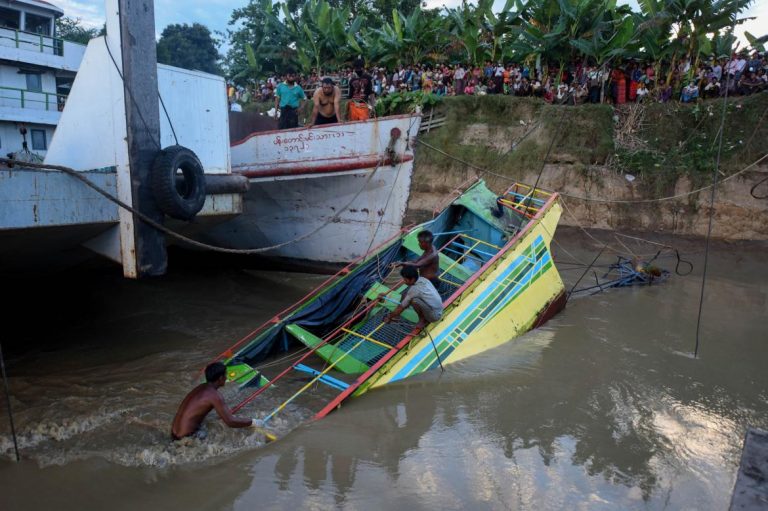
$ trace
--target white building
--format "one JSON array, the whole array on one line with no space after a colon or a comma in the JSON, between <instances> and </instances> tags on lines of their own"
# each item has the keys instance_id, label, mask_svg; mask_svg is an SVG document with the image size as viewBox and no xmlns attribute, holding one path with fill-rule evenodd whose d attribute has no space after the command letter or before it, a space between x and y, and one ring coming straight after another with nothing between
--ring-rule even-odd
<instances>
[{"instance_id":1,"label":"white building","mask_svg":"<svg viewBox=\"0 0 768 511\"><path fill-rule=\"evenodd\" d=\"M55 19L64 15L63 11L51 3L41 0L5 0L0 3L0 155L22 151L25 138L29 150L41 156L45 155L60 117L69 90L84 54L85 46L56 37Z\"/></svg>"}]
</instances>

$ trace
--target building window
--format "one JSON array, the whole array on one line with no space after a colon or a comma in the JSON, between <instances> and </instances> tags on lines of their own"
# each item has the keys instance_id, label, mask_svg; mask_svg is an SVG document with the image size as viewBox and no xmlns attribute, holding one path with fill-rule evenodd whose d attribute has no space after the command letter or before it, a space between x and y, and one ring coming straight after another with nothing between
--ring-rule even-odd
<instances>
[{"instance_id":1,"label":"building window","mask_svg":"<svg viewBox=\"0 0 768 511\"><path fill-rule=\"evenodd\" d=\"M31 129L32 149L35 150L47 150L47 146L46 131L41 129Z\"/></svg>"},{"instance_id":2,"label":"building window","mask_svg":"<svg viewBox=\"0 0 768 511\"><path fill-rule=\"evenodd\" d=\"M41 74L37 73L26 73L27 90L31 92L42 92L42 85Z\"/></svg>"},{"instance_id":3,"label":"building window","mask_svg":"<svg viewBox=\"0 0 768 511\"><path fill-rule=\"evenodd\" d=\"M0 7L0 27L12 29L16 30L20 28L20 11L18 11L2 7Z\"/></svg>"},{"instance_id":4,"label":"building window","mask_svg":"<svg viewBox=\"0 0 768 511\"><path fill-rule=\"evenodd\" d=\"M26 13L25 20L25 31L51 37L51 30L52 26L51 22L51 18L35 15L30 13Z\"/></svg>"}]
</instances>

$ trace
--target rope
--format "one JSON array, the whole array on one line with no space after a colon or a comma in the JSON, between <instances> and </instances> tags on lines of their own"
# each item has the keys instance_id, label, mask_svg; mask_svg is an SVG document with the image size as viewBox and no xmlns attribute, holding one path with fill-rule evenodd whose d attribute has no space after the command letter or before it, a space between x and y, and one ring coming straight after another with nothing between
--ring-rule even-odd
<instances>
[{"instance_id":1,"label":"rope","mask_svg":"<svg viewBox=\"0 0 768 511\"><path fill-rule=\"evenodd\" d=\"M579 196L560 191L556 191L560 196L588 202L623 204L629 204L652 203L677 199L692 195L711 188L717 185L711 184L688 192L666 197L647 199L628 200L616 199L604 199ZM511 181L515 181L515 179L509 176L488 170L454 156L417 138L418 143L445 156L480 172ZM748 171L768 158L768 152L761 157L740 170L718 181L717 184L721 184Z\"/></svg>"},{"instance_id":2,"label":"rope","mask_svg":"<svg viewBox=\"0 0 768 511\"><path fill-rule=\"evenodd\" d=\"M593 260L585 270L573 286L569 292L566 297L566 303L569 301L575 290L575 289L584 277L589 272L592 267L597 261L607 246L605 243Z\"/></svg>"},{"instance_id":3,"label":"rope","mask_svg":"<svg viewBox=\"0 0 768 511\"><path fill-rule=\"evenodd\" d=\"M216 246L197 241L172 230L157 222L135 208L123 202L91 181L80 172L65 166L47 164L23 163L23 167L50 170L57 170L65 173L81 181L87 186L117 205L133 214L150 226L177 240L197 248L223 253L249 255L263 253L301 241L315 234L330 224L337 221L340 217L358 198L367 187L372 178L379 168L381 161L380 159L376 167L369 175L362 187L346 205L315 229L296 238L272 246L250 249L234 249ZM11 166L20 163L16 160L5 158L0 158L0 162Z\"/></svg>"},{"instance_id":4,"label":"rope","mask_svg":"<svg viewBox=\"0 0 768 511\"><path fill-rule=\"evenodd\" d=\"M664 244L641 238L620 233L612 233L616 236L620 236L631 239L662 247L674 252L677 259L675 273L679 276L688 276L693 270L693 265L690 261L683 259L680 255L679 249L673 246ZM588 237L599 244L603 245L609 250L619 255L623 255L623 253L598 239L579 223L575 215L568 207L565 201L561 199L561 203L566 211L573 219L579 229ZM658 252L655 254L632 254L639 258L658 257ZM681 264L688 265L689 269L687 272L681 272L680 269ZM564 251L575 260L578 261L571 253ZM554 237L550 235L554 242Z\"/></svg>"},{"instance_id":5,"label":"rope","mask_svg":"<svg viewBox=\"0 0 768 511\"><path fill-rule=\"evenodd\" d=\"M527 198L527 200L522 209L524 213L520 217L517 228L519 231L521 228L525 218L525 214L528 210L538 187L539 182L545 168L548 159L555 142L558 138L562 129L564 117L567 111L565 107L562 107L562 113L555 133L552 137L546 153L542 160L540 169L533 187ZM567 99L570 99L570 93Z\"/></svg>"},{"instance_id":6,"label":"rope","mask_svg":"<svg viewBox=\"0 0 768 511\"><path fill-rule=\"evenodd\" d=\"M764 199L768 198L768 194L760 196L759 196L755 194L755 190L763 183L767 181L768 181L768 176L761 180L756 183L750 190L750 194L753 198L758 199Z\"/></svg>"},{"instance_id":7,"label":"rope","mask_svg":"<svg viewBox=\"0 0 768 511\"><path fill-rule=\"evenodd\" d=\"M713 223L714 211L714 206L716 194L716 186L718 182L718 177L724 134L724 128L728 98L730 75L726 83L726 88L722 104L721 121L718 133L719 137L715 166L713 169L712 184L710 199L710 206L708 222L708 228L706 237L702 279L699 305L698 309L694 358L697 358L700 341L700 330L708 265L709 247ZM731 30L732 32L735 25L735 18Z\"/></svg>"},{"instance_id":8,"label":"rope","mask_svg":"<svg viewBox=\"0 0 768 511\"><path fill-rule=\"evenodd\" d=\"M111 51L106 36L104 39L105 47L122 82L126 91L128 92L129 98L133 104L140 119L144 125L146 130L151 131L147 122L138 106L133 94L131 87L126 84L124 77ZM153 142L157 147L158 150L163 150L158 140L151 137Z\"/></svg>"},{"instance_id":9,"label":"rope","mask_svg":"<svg viewBox=\"0 0 768 511\"><path fill-rule=\"evenodd\" d=\"M600 245L605 245L608 250L618 255L624 255L625 252L617 249L600 240L594 236L584 227L579 223L577 218L573 212L570 209L565 201L561 199L560 203L562 204L565 210L573 219L577 227L588 237ZM649 257L654 255L650 253L648 254L639 254L638 257Z\"/></svg>"}]
</instances>

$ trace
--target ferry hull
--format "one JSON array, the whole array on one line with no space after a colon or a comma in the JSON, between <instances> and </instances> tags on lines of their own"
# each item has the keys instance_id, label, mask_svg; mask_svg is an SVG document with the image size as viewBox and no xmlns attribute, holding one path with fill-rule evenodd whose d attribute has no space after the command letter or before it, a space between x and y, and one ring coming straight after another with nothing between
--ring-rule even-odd
<instances>
[{"instance_id":1,"label":"ferry hull","mask_svg":"<svg viewBox=\"0 0 768 511\"><path fill-rule=\"evenodd\" d=\"M420 118L416 116L396 116L366 121L319 127L258 133L232 146L232 171L250 178L251 186L245 197L243 214L205 234L210 242L237 249L276 247L263 253L264 256L334 265L348 263L399 232L407 209L413 166L412 138L418 130Z\"/></svg>"}]
</instances>

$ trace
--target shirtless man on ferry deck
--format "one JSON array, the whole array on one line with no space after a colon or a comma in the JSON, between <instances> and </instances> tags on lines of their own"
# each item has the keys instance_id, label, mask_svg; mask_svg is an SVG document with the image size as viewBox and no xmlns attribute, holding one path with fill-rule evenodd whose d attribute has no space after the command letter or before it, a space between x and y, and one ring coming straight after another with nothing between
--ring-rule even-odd
<instances>
[{"instance_id":1,"label":"shirtless man on ferry deck","mask_svg":"<svg viewBox=\"0 0 768 511\"><path fill-rule=\"evenodd\" d=\"M341 90L336 86L331 78L326 77L322 81L322 85L314 93L312 98L313 104L313 109L308 127L315 125L333 124L342 122L340 111Z\"/></svg>"}]
</instances>

